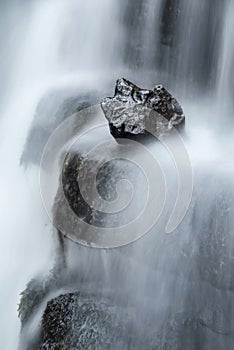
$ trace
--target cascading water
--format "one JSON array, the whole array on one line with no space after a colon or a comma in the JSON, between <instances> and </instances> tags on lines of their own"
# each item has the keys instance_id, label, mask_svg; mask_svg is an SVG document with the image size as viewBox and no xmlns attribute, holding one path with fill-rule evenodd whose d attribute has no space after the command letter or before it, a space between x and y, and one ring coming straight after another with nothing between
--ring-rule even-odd
<instances>
[{"instance_id":1,"label":"cascading water","mask_svg":"<svg viewBox=\"0 0 234 350\"><path fill-rule=\"evenodd\" d=\"M233 87L233 78L234 72L233 74L234 52L234 46L231 40L231 36L233 32L233 19L232 15L234 10L234 5L232 1L228 1L226 5L225 10L225 18L222 35L223 33L220 51L218 58L217 88L218 102L222 108L228 107L233 107L233 95L232 91ZM224 94L230 98L230 101L225 101Z\"/></svg>"},{"instance_id":2,"label":"cascading water","mask_svg":"<svg viewBox=\"0 0 234 350\"><path fill-rule=\"evenodd\" d=\"M67 267L73 277L79 272L78 282L80 290L108 294L111 289L113 301L125 300L125 307L135 307L136 326L141 343L141 349L232 349L234 326L233 291L234 276L233 263L233 169L232 157L233 146L231 125L232 121L234 74L233 21L234 9L232 0L216 1L189 0L103 1L58 0L40 1L11 0L0 4L1 30L0 41L2 52L1 58L0 117L0 151L2 166L0 182L1 194L2 245L0 278L2 291L1 296L0 343L5 350L14 350L18 347L20 326L17 316L17 305L20 293L30 279L41 273L50 270L56 257L51 224L45 213L41 202L37 166L30 166L29 162L36 163L33 150L40 147L58 123L55 119L65 115L63 101L70 98L74 100L71 113L75 108L77 94L85 97L94 91L100 92L94 99L95 103L112 91L113 82L122 75L145 87L150 87L157 83L162 83L174 92L184 107L187 119L186 142L194 171L194 193L189 210L183 222L171 236L152 232L131 246L113 251L95 251L66 241ZM22 350L26 348L36 332L38 319L42 312L41 308L27 329L21 341ZM31 138L25 152L24 144L35 114L34 126L46 133L47 137ZM20 159L24 149L23 165L28 165L26 172L20 164ZM175 175L175 169L170 168L169 182ZM173 206L174 200L171 196L169 206ZM166 218L162 216L161 229Z\"/></svg>"}]
</instances>

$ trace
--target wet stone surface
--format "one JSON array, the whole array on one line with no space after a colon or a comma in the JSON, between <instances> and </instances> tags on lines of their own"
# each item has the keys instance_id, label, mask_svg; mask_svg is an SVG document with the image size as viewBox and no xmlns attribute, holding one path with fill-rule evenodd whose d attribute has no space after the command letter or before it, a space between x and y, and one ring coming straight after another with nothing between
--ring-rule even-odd
<instances>
[{"instance_id":1,"label":"wet stone surface","mask_svg":"<svg viewBox=\"0 0 234 350\"><path fill-rule=\"evenodd\" d=\"M116 84L114 97L108 97L102 100L101 106L108 121L111 133L115 138L147 135L149 134L148 125L150 125L150 132L160 135L169 132L174 127L181 130L185 124L185 117L182 108L175 98L161 85L156 85L153 90L142 89L123 78L117 80Z\"/></svg>"}]
</instances>

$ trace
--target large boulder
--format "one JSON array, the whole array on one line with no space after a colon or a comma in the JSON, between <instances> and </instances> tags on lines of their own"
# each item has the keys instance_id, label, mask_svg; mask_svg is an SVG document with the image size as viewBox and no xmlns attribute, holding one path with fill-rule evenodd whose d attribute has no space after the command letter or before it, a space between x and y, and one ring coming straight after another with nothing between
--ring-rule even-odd
<instances>
[{"instance_id":1,"label":"large boulder","mask_svg":"<svg viewBox=\"0 0 234 350\"><path fill-rule=\"evenodd\" d=\"M117 80L116 84L114 97L107 97L102 101L101 106L108 121L111 133L115 138L140 136L149 134L149 130L147 130L147 121L151 122L150 132L156 133L156 135L161 135L169 132L173 127L180 129L184 127L185 121L185 117L182 108L174 97L161 85L156 85L153 90L142 89L123 78Z\"/></svg>"}]
</instances>

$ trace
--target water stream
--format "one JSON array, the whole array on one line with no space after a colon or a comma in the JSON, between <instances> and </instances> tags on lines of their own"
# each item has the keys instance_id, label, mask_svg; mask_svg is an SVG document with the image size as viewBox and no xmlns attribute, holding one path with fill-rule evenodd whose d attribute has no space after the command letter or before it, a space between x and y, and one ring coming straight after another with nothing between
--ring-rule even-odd
<instances>
[{"instance_id":1,"label":"water stream","mask_svg":"<svg viewBox=\"0 0 234 350\"><path fill-rule=\"evenodd\" d=\"M38 165L29 163L26 169L19 163L30 127L36 113L38 124L47 122L53 109L62 99L97 90L102 97L112 93L116 78L123 76L148 89L161 82L174 94L183 106L186 117L186 144L194 171L194 194L187 216L172 236L158 235L156 244L153 232L126 250L95 253L90 258L90 251L67 242L68 264L72 270L79 264L81 270L85 271L83 279L91 274L105 274L100 279L105 290L122 283L122 292L129 301L132 297L140 315L144 304L145 312L139 325L143 330L144 320L148 317L156 329L161 329L160 338L161 349L172 349L166 345L173 337L176 349L213 349L215 343L217 349L232 349L234 328L234 305L233 300L234 280L233 181L234 177L232 116L233 112L234 65L234 2L230 0L144 0L110 0L50 0L45 1L7 0L0 3L0 43L1 47L0 68L1 79L0 94L0 157L1 161L0 186L1 237L0 272L1 293L0 306L0 343L4 350L16 350L19 342L20 322L17 316L17 306L19 295L28 281L39 273L49 271L55 260L55 232L42 204L38 179ZM55 99L50 103L44 103L38 113L38 105L43 98L55 92ZM125 270L120 258L129 254L128 274ZM81 252L77 259L77 248Z\"/></svg>"}]
</instances>

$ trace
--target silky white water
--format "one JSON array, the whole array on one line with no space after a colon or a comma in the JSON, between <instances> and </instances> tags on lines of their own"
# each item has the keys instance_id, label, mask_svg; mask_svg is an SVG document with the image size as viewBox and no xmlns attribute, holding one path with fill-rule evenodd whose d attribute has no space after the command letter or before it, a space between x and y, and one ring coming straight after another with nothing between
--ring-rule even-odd
<instances>
[{"instance_id":1,"label":"silky white water","mask_svg":"<svg viewBox=\"0 0 234 350\"><path fill-rule=\"evenodd\" d=\"M202 7L202 1L180 0L179 17L171 31L173 38L173 46L164 46L160 40L160 21L166 1L146 1L144 6L137 1L120 2L105 0L99 1L61 0L37 1L10 0L0 4L1 30L0 43L1 47L0 70L1 75L0 98L0 157L1 161L0 186L1 243L0 264L0 284L1 288L0 309L0 343L3 350L16 350L20 332L20 322L17 316L17 306L19 295L28 281L42 271L48 271L54 260L53 227L42 206L38 177L38 167L32 166L26 170L20 166L20 159L28 132L38 104L44 94L53 89L77 87L88 89L101 85L101 89L106 89L105 84L114 86L115 79L123 75L148 89L157 83L163 83L173 92L183 106L187 120L187 145L194 169L207 169L208 177L219 169L223 170L222 179L228 176L227 187L232 185L233 167L232 155L234 150L232 126L234 75L233 22L234 14L233 0L224 0L222 6L217 2L207 1L208 5ZM201 216L207 208L201 202ZM216 190L213 184L207 191L211 192Z\"/></svg>"}]
</instances>

